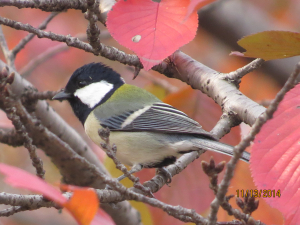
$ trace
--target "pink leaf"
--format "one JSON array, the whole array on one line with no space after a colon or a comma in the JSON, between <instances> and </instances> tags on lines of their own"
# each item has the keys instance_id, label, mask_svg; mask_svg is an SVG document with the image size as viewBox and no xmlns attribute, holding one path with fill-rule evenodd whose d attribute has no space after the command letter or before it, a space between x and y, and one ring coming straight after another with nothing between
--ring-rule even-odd
<instances>
[{"instance_id":1,"label":"pink leaf","mask_svg":"<svg viewBox=\"0 0 300 225\"><path fill-rule=\"evenodd\" d=\"M151 69L154 65L158 64L164 59L178 49L178 48L191 41L195 36L198 24L198 17L196 12L192 13L188 19L184 21L183 20L186 14L189 1L187 0L163 0L159 3L149 0L120 0L115 4L113 8L108 14L107 23L107 27L113 37L121 44L134 51L140 59L143 65L145 70Z\"/></svg>"},{"instance_id":2,"label":"pink leaf","mask_svg":"<svg viewBox=\"0 0 300 225\"><path fill-rule=\"evenodd\" d=\"M110 217L105 213L101 210L97 209L99 204L96 193L93 189L86 188L73 186L69 186L68 190L74 191L73 197L69 200L62 195L61 192L38 177L18 168L0 163L0 172L6 176L5 181L9 184L15 187L22 188L36 192L42 194L46 197L62 206L66 207L71 213L78 222L82 225L88 225L86 224L96 225L100 224L113 225L114 223ZM62 186L66 188L66 185Z\"/></svg>"},{"instance_id":3,"label":"pink leaf","mask_svg":"<svg viewBox=\"0 0 300 225\"><path fill-rule=\"evenodd\" d=\"M43 180L21 169L15 167L0 163L0 172L6 176L5 181L9 184L15 187L22 188L33 191L39 193L61 205L62 205L67 202L66 198L62 196L61 192L52 186L48 184Z\"/></svg>"},{"instance_id":4,"label":"pink leaf","mask_svg":"<svg viewBox=\"0 0 300 225\"><path fill-rule=\"evenodd\" d=\"M268 196L265 200L273 207L276 208L282 212L286 220L286 224L300 224L300 166L300 85L297 85L296 87L287 93L284 99L275 113L274 118L266 123L263 127L260 133L256 136L252 150L250 164L252 175L259 191L262 190L261 197L263 197L264 190L271 190L264 192L273 197Z\"/></svg>"}]
</instances>

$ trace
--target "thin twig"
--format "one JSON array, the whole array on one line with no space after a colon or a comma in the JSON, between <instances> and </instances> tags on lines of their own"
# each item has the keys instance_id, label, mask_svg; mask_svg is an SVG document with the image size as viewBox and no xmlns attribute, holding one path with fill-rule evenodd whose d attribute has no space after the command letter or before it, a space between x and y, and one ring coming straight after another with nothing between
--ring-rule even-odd
<instances>
[{"instance_id":1,"label":"thin twig","mask_svg":"<svg viewBox=\"0 0 300 225\"><path fill-rule=\"evenodd\" d=\"M226 80L233 81L239 81L242 77L251 72L257 69L262 66L262 64L266 61L264 60L259 58L254 60L250 63L241 68L240 68L235 71L225 74L221 75L222 78Z\"/></svg>"},{"instance_id":2,"label":"thin twig","mask_svg":"<svg viewBox=\"0 0 300 225\"><path fill-rule=\"evenodd\" d=\"M234 114L227 113L223 113L220 119L214 127L210 132L217 137L222 137L225 135L230 132L231 128L237 126L241 123L241 120Z\"/></svg>"},{"instance_id":3,"label":"thin twig","mask_svg":"<svg viewBox=\"0 0 300 225\"><path fill-rule=\"evenodd\" d=\"M40 92L32 91L28 91L24 93L22 97L24 98L24 101L28 101L43 100L52 100L52 98L59 92L57 91L48 91Z\"/></svg>"},{"instance_id":4,"label":"thin twig","mask_svg":"<svg viewBox=\"0 0 300 225\"><path fill-rule=\"evenodd\" d=\"M0 142L14 147L18 147L23 145L23 138L18 134L17 133L15 129L6 129L2 128L1 130L0 128Z\"/></svg>"},{"instance_id":5,"label":"thin twig","mask_svg":"<svg viewBox=\"0 0 300 225\"><path fill-rule=\"evenodd\" d=\"M32 33L36 34L40 38L47 38L54 41L63 42L70 46L98 55L100 54L89 44L85 43L81 41L77 38L73 37L70 35L65 36L56 34L52 32L48 32L37 29L28 24L24 24L16 21L1 17L0 18L0 24L2 24L13 28L17 30L23 30ZM113 47L107 46L100 42L101 48L100 55L108 59L115 60L125 64L136 66L143 67L136 55L127 54Z\"/></svg>"},{"instance_id":6,"label":"thin twig","mask_svg":"<svg viewBox=\"0 0 300 225\"><path fill-rule=\"evenodd\" d=\"M49 48L45 51L36 57L34 58L21 69L20 70L20 74L25 78L29 76L37 67L51 58L60 53L69 49L70 49L70 47L64 43L61 43L53 47ZM87 39L86 34L79 34L74 37L76 37L82 41L86 41Z\"/></svg>"},{"instance_id":7,"label":"thin twig","mask_svg":"<svg viewBox=\"0 0 300 225\"><path fill-rule=\"evenodd\" d=\"M27 211L28 209L24 207L20 206L13 206L11 207L0 211L0 217L8 217L16 213L24 211Z\"/></svg>"},{"instance_id":8,"label":"thin twig","mask_svg":"<svg viewBox=\"0 0 300 225\"><path fill-rule=\"evenodd\" d=\"M272 100L267 99L263 99L265 100L258 101L259 104L265 107L268 107L270 104Z\"/></svg>"},{"instance_id":9,"label":"thin twig","mask_svg":"<svg viewBox=\"0 0 300 225\"><path fill-rule=\"evenodd\" d=\"M261 128L266 122L267 120L271 119L274 113L277 109L279 104L282 100L287 92L294 87L297 78L300 71L300 63L298 63L294 71L289 78L283 87L278 93L268 108L263 114L258 117L253 126L249 134L243 138L243 139L238 145L234 147L234 152L233 156L228 163L223 180L219 186L219 190L216 198L212 201L211 205L211 209L209 217L209 225L212 225L216 223L217 217L216 217L219 207L225 200L225 196L227 192L230 182L234 174L234 170L239 159L245 148L249 146L251 141L253 141L255 137L259 132Z\"/></svg>"},{"instance_id":10,"label":"thin twig","mask_svg":"<svg viewBox=\"0 0 300 225\"><path fill-rule=\"evenodd\" d=\"M219 189L218 182L218 176L220 172L222 172L225 166L225 161L221 162L217 165L216 166L212 157L209 163L204 161L201 162L204 173L209 177L210 181L210 190L211 188L216 196L217 194ZM222 208L228 212L228 215L232 215L237 219L247 221L247 220L249 216L244 213L243 213L238 210L233 208L229 202L229 200L233 197L235 196L231 195L228 195L230 196L226 196L225 200L221 205Z\"/></svg>"},{"instance_id":11,"label":"thin twig","mask_svg":"<svg viewBox=\"0 0 300 225\"><path fill-rule=\"evenodd\" d=\"M4 205L17 206L21 206L26 208L30 210L36 209L42 207L52 207L61 208L55 203L46 199L43 195L29 195L13 194L2 192L0 194L0 204ZM68 198L69 194L69 192L67 196L65 193L63 195Z\"/></svg>"},{"instance_id":12,"label":"thin twig","mask_svg":"<svg viewBox=\"0 0 300 225\"><path fill-rule=\"evenodd\" d=\"M100 36L100 30L97 25L98 18L98 14L100 17L100 10L99 8L100 0L87 0L88 9L85 15L85 18L89 21L87 31L86 31L89 42L95 51L94 55L99 55L102 47L100 43L100 39L99 34Z\"/></svg>"},{"instance_id":13,"label":"thin twig","mask_svg":"<svg viewBox=\"0 0 300 225\"><path fill-rule=\"evenodd\" d=\"M35 34L30 33L25 37L11 50L10 54L15 58L19 51L24 48L27 43L34 38ZM38 29L45 30L47 26L50 21L57 15L60 13L58 12L52 12L38 27Z\"/></svg>"},{"instance_id":14,"label":"thin twig","mask_svg":"<svg viewBox=\"0 0 300 225\"><path fill-rule=\"evenodd\" d=\"M43 163L41 159L37 156L36 151L36 146L32 144L32 140L29 136L29 135L16 112L16 108L14 106L16 99L14 99L9 95L11 95L9 89L7 89L7 85L13 83L14 77L14 73L13 73L8 76L7 77L7 72L6 68L4 68L1 74L0 81L1 84L0 89L0 93L1 95L6 96L5 100L3 101L4 109L7 115L8 119L10 119L12 122L18 134L22 136L24 142L24 146L28 149L31 160L32 160L32 164L36 169L37 176L38 176L44 180L44 176L45 172L43 168Z\"/></svg>"},{"instance_id":15,"label":"thin twig","mask_svg":"<svg viewBox=\"0 0 300 225\"><path fill-rule=\"evenodd\" d=\"M73 1L67 0L41 0L37 1L27 0L1 0L0 3L0 7L7 6L13 6L19 8L36 8L44 11L51 12L57 12L64 11L68 9L77 9L83 11L83 12L87 10L87 6L86 1L82 0L71 0Z\"/></svg>"},{"instance_id":16,"label":"thin twig","mask_svg":"<svg viewBox=\"0 0 300 225\"><path fill-rule=\"evenodd\" d=\"M8 65L14 69L15 69L14 60L15 60L10 53L5 37L3 33L2 27L0 24L0 46L4 55L6 61Z\"/></svg>"},{"instance_id":17,"label":"thin twig","mask_svg":"<svg viewBox=\"0 0 300 225\"><path fill-rule=\"evenodd\" d=\"M18 133L23 137L24 141L24 146L28 149L30 157L32 161L32 165L36 168L36 173L40 178L44 179L45 171L43 168L43 163L41 159L37 156L36 150L36 146L32 144L33 140L29 137L29 135L24 126L20 120L20 118L16 113L16 108L12 107L10 107L10 102L6 101L5 104L8 108L6 108L7 116L13 123L16 129L17 133Z\"/></svg>"}]
</instances>

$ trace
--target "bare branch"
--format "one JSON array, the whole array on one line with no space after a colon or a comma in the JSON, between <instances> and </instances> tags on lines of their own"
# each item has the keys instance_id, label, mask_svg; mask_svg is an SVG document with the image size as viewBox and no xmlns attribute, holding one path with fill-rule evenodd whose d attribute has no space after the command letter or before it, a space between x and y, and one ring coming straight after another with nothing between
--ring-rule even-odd
<instances>
[{"instance_id":1,"label":"bare branch","mask_svg":"<svg viewBox=\"0 0 300 225\"><path fill-rule=\"evenodd\" d=\"M216 197L213 201L211 205L211 209L209 217L209 225L215 224L216 220L217 220L216 215L218 211L219 207L224 201L230 182L234 174L234 170L239 159L245 148L249 146L251 141L253 141L256 135L260 131L261 127L265 124L267 120L271 119L279 104L283 100L284 96L290 89L294 87L297 78L300 71L300 63L298 63L293 73L292 73L282 89L278 93L268 108L255 122L250 132L234 149L234 154L233 156L227 165L227 169L226 169L224 177L219 187L218 193Z\"/></svg>"},{"instance_id":2,"label":"bare branch","mask_svg":"<svg viewBox=\"0 0 300 225\"><path fill-rule=\"evenodd\" d=\"M181 52L177 51L170 58L171 62L174 66L173 67L165 65L162 63L154 68L163 73L167 76L176 78L181 80L185 82L195 89L199 89L210 97L218 104L222 107L223 113L236 114L236 117L247 124L252 125L255 121L258 116L265 111L265 108L258 104L241 93L237 88L237 87L226 81L220 77L220 73L204 65L185 54Z\"/></svg>"},{"instance_id":3,"label":"bare branch","mask_svg":"<svg viewBox=\"0 0 300 225\"><path fill-rule=\"evenodd\" d=\"M7 217L19 212L25 211L29 210L27 208L20 206L14 206L9 208L8 208L4 210L0 211L0 217Z\"/></svg>"},{"instance_id":4,"label":"bare branch","mask_svg":"<svg viewBox=\"0 0 300 225\"><path fill-rule=\"evenodd\" d=\"M230 81L235 81L235 82L239 81L242 77L251 72L257 69L262 66L262 65L265 61L262 59L258 59L260 58L256 59L251 62L243 67L238 69L235 71L222 75L220 76L224 79Z\"/></svg>"},{"instance_id":5,"label":"bare branch","mask_svg":"<svg viewBox=\"0 0 300 225\"><path fill-rule=\"evenodd\" d=\"M229 114L225 112L226 113L223 113L220 119L214 127L210 132L217 137L222 137L228 133L230 132L231 128L240 124L241 122L241 120L234 114Z\"/></svg>"},{"instance_id":6,"label":"bare branch","mask_svg":"<svg viewBox=\"0 0 300 225\"><path fill-rule=\"evenodd\" d=\"M57 166L64 178L65 182L80 186L88 186L98 188L104 188L106 183L111 180L107 175L107 173L105 169L94 154L88 147L82 138L71 128L43 101L38 101L35 107L35 115L41 115L41 119L44 125L51 123L46 126L75 148L78 154L76 154L70 146L55 135L42 125L40 121L31 117L19 101L15 101L11 104L17 109L16 111L26 129L30 131L30 133L34 138L34 144L43 150L51 159L53 163ZM118 224L140 224L138 213L129 203L124 201L117 204L116 209L107 204L102 204L101 206L114 220ZM24 79L23 79L16 73L14 82L10 87L14 94L21 96L24 90L25 89L29 89L33 87ZM6 96L0 95L0 108L4 97ZM6 66L0 60L0 67ZM91 164L85 159L81 157L81 155L87 158L92 164Z\"/></svg>"},{"instance_id":7,"label":"bare branch","mask_svg":"<svg viewBox=\"0 0 300 225\"><path fill-rule=\"evenodd\" d=\"M92 46L79 40L78 38L73 37L69 35L65 36L56 34L51 32L46 32L35 28L28 24L25 24L18 22L5 18L0 17L0 24L8 26L18 30L23 30L35 34L40 38L47 38L51 40L61 42L65 42L69 46L84 50L84 51L92 53L96 55L99 55ZM142 66L137 56L127 54L113 47L106 46L100 42L101 50L100 55L109 59L118 61L125 64L137 66L143 67Z\"/></svg>"},{"instance_id":8,"label":"bare branch","mask_svg":"<svg viewBox=\"0 0 300 225\"><path fill-rule=\"evenodd\" d=\"M23 145L23 138L18 134L17 134L15 129L6 129L2 128L1 130L0 128L0 142L14 147L18 147Z\"/></svg>"},{"instance_id":9,"label":"bare branch","mask_svg":"<svg viewBox=\"0 0 300 225\"><path fill-rule=\"evenodd\" d=\"M70 47L64 43L61 43L53 47L49 48L45 51L39 55L35 58L34 58L21 69L20 70L20 74L24 77L26 78L27 77L40 65L56 55L60 53L69 49ZM79 34L75 36L82 41L86 41L87 39L86 34Z\"/></svg>"},{"instance_id":10,"label":"bare branch","mask_svg":"<svg viewBox=\"0 0 300 225\"><path fill-rule=\"evenodd\" d=\"M47 200L41 195L27 195L11 194L3 192L1 193L0 194L0 204L8 205L13 206L21 206L29 210L37 209L41 207L48 207L46 208L52 207L61 208L51 201Z\"/></svg>"},{"instance_id":11,"label":"bare branch","mask_svg":"<svg viewBox=\"0 0 300 225\"><path fill-rule=\"evenodd\" d=\"M27 132L25 127L22 123L19 116L16 113L16 109L13 105L13 102L16 100L7 94L9 94L7 87L8 80L11 84L12 83L14 78L14 73L10 74L7 78L6 76L7 72L5 67L2 72L1 74L0 72L0 83L2 84L0 87L0 94L4 96L6 96L5 100L2 102L4 107L5 112L7 113L7 117L11 120L18 134L22 136L23 137L24 145L28 150L30 158L32 162L32 165L35 167L37 176L38 176L43 179L44 179L45 171L43 168L43 163L41 159L37 156L36 150L36 146L32 144L32 140L29 136L28 132Z\"/></svg>"},{"instance_id":12,"label":"bare branch","mask_svg":"<svg viewBox=\"0 0 300 225\"><path fill-rule=\"evenodd\" d=\"M35 107L35 115L41 120L42 124L46 127L52 132L68 143L78 154L86 158L90 162L97 166L101 171L106 171L101 163L100 164L96 156L88 146L79 134L77 133L48 105L46 101L38 101ZM42 138L43 134L37 129L35 135L35 139L37 146L41 148L45 151L49 151L50 157L68 157L64 155L64 148L71 149L65 145L67 144L60 141L61 145L54 141L57 137L51 140L49 140L49 136L46 135L47 138ZM22 78L19 74L15 72L15 76L14 81L10 87L10 89L16 97L21 97L25 92L34 88L29 82ZM33 127L36 127L29 117L28 119L28 123L24 124L29 126L32 124ZM1 69L7 66L0 60L0 69ZM51 142L50 146L45 149L47 143L46 139ZM69 156L70 158L74 153L74 152ZM85 179L81 179L82 181ZM0 102L1 104L1 97ZM53 134L49 135L52 136Z\"/></svg>"},{"instance_id":13,"label":"bare branch","mask_svg":"<svg viewBox=\"0 0 300 225\"><path fill-rule=\"evenodd\" d=\"M14 61L14 57L11 56L13 55L11 55L5 38L2 30L2 26L0 24L0 46L4 55L6 61L8 65L15 69Z\"/></svg>"},{"instance_id":14,"label":"bare branch","mask_svg":"<svg viewBox=\"0 0 300 225\"><path fill-rule=\"evenodd\" d=\"M86 13L85 14L85 18L89 21L87 31L86 31L89 42L95 51L94 55L99 55L99 54L101 51L102 47L100 43L100 39L99 34L100 36L100 30L97 25L98 18L101 17L99 8L100 0L87 0L88 9Z\"/></svg>"},{"instance_id":15,"label":"bare branch","mask_svg":"<svg viewBox=\"0 0 300 225\"><path fill-rule=\"evenodd\" d=\"M68 9L78 9L83 11L87 11L87 6L86 1L82 0L71 0L73 1L65 0L41 0L37 1L27 0L1 0L0 3L0 7L7 6L13 6L19 8L19 9L24 8L36 8L44 11L51 12L59 12L64 11Z\"/></svg>"},{"instance_id":16,"label":"bare branch","mask_svg":"<svg viewBox=\"0 0 300 225\"><path fill-rule=\"evenodd\" d=\"M250 124L253 124L253 122L261 113L265 111L265 108L243 95L235 86L220 78L218 72L213 70L198 62L181 52L176 52L172 58L172 59L176 66L176 70L170 66L163 63L155 67L156 70L170 77L175 77L200 90L214 99L218 104L222 106L223 112L221 119L217 124L212 131L213 134L220 138L230 131L230 128L237 125L242 121L246 121ZM192 152L183 155L174 164L167 167L168 170L173 176L181 172L189 164L199 157L203 152ZM160 175L157 175L149 181L145 182L144 185L150 188L153 193L157 192L167 181Z\"/></svg>"},{"instance_id":17,"label":"bare branch","mask_svg":"<svg viewBox=\"0 0 300 225\"><path fill-rule=\"evenodd\" d=\"M11 51L12 57L14 57L15 58L19 51L24 48L27 43L34 38L35 34L30 33L17 44ZM45 30L47 26L50 21L57 15L60 14L57 12L52 12L38 27L38 29Z\"/></svg>"},{"instance_id":18,"label":"bare branch","mask_svg":"<svg viewBox=\"0 0 300 225\"><path fill-rule=\"evenodd\" d=\"M38 92L30 90L30 91L25 92L23 96L22 97L22 102L34 101L39 100L52 100L52 98L59 92L57 91L50 91Z\"/></svg>"},{"instance_id":19,"label":"bare branch","mask_svg":"<svg viewBox=\"0 0 300 225\"><path fill-rule=\"evenodd\" d=\"M204 161L201 162L204 173L209 177L210 181L210 187L214 192L215 195L219 194L218 193L219 188L218 183L218 176L220 172L222 172L225 166L225 161L222 162L217 165L216 166L212 157L209 163L208 163ZM249 217L248 213L246 212L241 212L237 209L235 209L230 205L229 200L235 196L233 195L228 195L230 196L226 196L224 201L220 206L229 213L228 214L228 215L232 215L237 219L241 220L248 221ZM253 219L255 223L256 221L255 220ZM254 209L253 207L250 209Z\"/></svg>"},{"instance_id":20,"label":"bare branch","mask_svg":"<svg viewBox=\"0 0 300 225\"><path fill-rule=\"evenodd\" d=\"M182 171L191 163L201 155L201 154L206 151L196 151L189 153L185 154L178 159L174 164L170 165L167 167L166 168L170 173L173 177L174 176L178 174ZM157 174L149 181L144 182L143 184L145 187L149 187L151 189L152 193L154 193L161 189L167 182L167 178L166 177L159 174Z\"/></svg>"}]
</instances>

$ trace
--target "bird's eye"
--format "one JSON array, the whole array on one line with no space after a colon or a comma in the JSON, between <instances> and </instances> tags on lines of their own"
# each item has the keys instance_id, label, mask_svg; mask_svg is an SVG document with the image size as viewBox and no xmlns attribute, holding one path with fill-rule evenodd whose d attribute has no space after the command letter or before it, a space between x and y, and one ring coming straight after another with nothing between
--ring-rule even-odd
<instances>
[{"instance_id":1,"label":"bird's eye","mask_svg":"<svg viewBox=\"0 0 300 225\"><path fill-rule=\"evenodd\" d=\"M78 81L77 85L79 85L77 86L81 88L87 85L87 82L85 81Z\"/></svg>"}]
</instances>

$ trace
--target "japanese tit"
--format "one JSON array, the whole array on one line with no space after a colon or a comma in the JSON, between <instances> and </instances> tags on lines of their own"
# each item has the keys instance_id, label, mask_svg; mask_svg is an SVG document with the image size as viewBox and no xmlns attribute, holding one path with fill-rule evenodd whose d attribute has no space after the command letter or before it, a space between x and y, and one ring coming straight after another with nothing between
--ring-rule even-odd
<instances>
[{"instance_id":1,"label":"japanese tit","mask_svg":"<svg viewBox=\"0 0 300 225\"><path fill-rule=\"evenodd\" d=\"M202 129L199 123L190 118L184 113L171 106L161 101L153 95L145 90L125 83L119 74L108 67L100 63L92 63L83 66L75 71L69 80L64 90L55 95L52 99L61 100L68 100L75 114L83 125L88 136L98 145L103 141L98 134L98 129L108 127L110 130L110 143L116 144L117 148L116 156L118 160L127 165L132 166L130 173L136 172L144 168L162 168L174 163L179 156L192 151L209 150L229 155L233 155L233 147L229 145L221 143L210 133ZM240 160L248 162L250 157L249 152L244 152Z\"/></svg>"}]
</instances>

